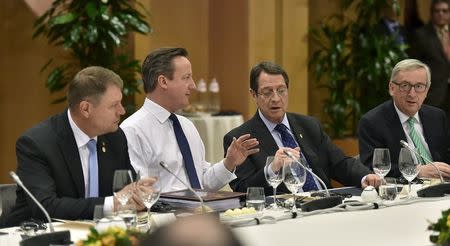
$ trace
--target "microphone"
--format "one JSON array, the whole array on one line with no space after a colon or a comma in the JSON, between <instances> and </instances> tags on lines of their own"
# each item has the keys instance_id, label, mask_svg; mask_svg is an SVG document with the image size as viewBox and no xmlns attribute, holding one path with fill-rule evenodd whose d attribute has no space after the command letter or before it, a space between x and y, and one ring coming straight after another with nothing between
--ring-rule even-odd
<instances>
[{"instance_id":1,"label":"microphone","mask_svg":"<svg viewBox=\"0 0 450 246\"><path fill-rule=\"evenodd\" d=\"M63 231L55 232L54 228L49 215L45 208L42 205L26 187L18 176L15 172L11 171L10 175L14 180L27 194L32 200L39 208L44 214L48 222L50 230L50 233L43 234L28 238L21 241L20 245L25 246L30 245L38 245L61 244L65 244L70 243L70 231Z\"/></svg>"},{"instance_id":2,"label":"microphone","mask_svg":"<svg viewBox=\"0 0 450 246\"><path fill-rule=\"evenodd\" d=\"M442 176L441 172L438 167L434 164L432 160L428 159L427 157L422 155L409 145L406 141L402 140L400 140L400 144L404 147L411 151L412 152L417 156L421 157L427 164L430 164L435 168L439 175L441 183L444 183L444 180Z\"/></svg>"},{"instance_id":3,"label":"microphone","mask_svg":"<svg viewBox=\"0 0 450 246\"><path fill-rule=\"evenodd\" d=\"M45 208L42 205L32 194L26 187L22 182L20 178L15 174L16 173L12 171L11 170L10 175L19 186L23 189L44 214L49 224L50 232L55 232L49 215Z\"/></svg>"},{"instance_id":4,"label":"microphone","mask_svg":"<svg viewBox=\"0 0 450 246\"><path fill-rule=\"evenodd\" d=\"M324 189L326 193L326 197L310 201L303 204L301 206L302 211L308 212L313 211L319 209L323 209L333 207L342 203L342 197L338 196L330 196L328 189L322 179L319 177L302 163L294 156L289 151L285 150L282 151L290 158L300 165L309 173L317 179Z\"/></svg>"},{"instance_id":5,"label":"microphone","mask_svg":"<svg viewBox=\"0 0 450 246\"><path fill-rule=\"evenodd\" d=\"M170 170L168 166L162 161L158 164L161 164L159 165L168 172L180 182L190 191L197 197L201 204L201 207L202 213L206 213L205 204L204 206L204 201L200 195L189 185L181 179L174 173Z\"/></svg>"}]
</instances>

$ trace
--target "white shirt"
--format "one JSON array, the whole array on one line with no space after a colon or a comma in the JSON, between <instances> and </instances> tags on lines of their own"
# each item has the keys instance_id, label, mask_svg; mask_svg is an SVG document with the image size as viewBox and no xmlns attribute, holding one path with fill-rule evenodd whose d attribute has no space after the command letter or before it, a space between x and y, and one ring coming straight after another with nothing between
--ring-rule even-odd
<instances>
[{"instance_id":1,"label":"white shirt","mask_svg":"<svg viewBox=\"0 0 450 246\"><path fill-rule=\"evenodd\" d=\"M409 134L409 130L408 121L409 117L398 109L394 101L394 106L396 111L398 115L404 131L407 139L408 144L411 146L415 146ZM424 137L423 130L423 126L422 126L418 112L415 112L417 113L413 116L416 120L414 124L414 127L419 136L420 140L431 158L429 147Z\"/></svg>"},{"instance_id":2,"label":"white shirt","mask_svg":"<svg viewBox=\"0 0 450 246\"><path fill-rule=\"evenodd\" d=\"M75 139L80 157L84 179L85 192L85 196L87 197L89 186L88 180L89 180L89 165L88 161L89 157L89 151L87 147L87 143L91 138L82 131L76 124L73 120L70 113L70 109L67 111L69 123L74 134ZM110 197L105 197L104 202L104 214L110 214L113 210L113 196L108 196ZM97 137L92 138L97 141Z\"/></svg>"},{"instance_id":3,"label":"white shirt","mask_svg":"<svg viewBox=\"0 0 450 246\"><path fill-rule=\"evenodd\" d=\"M186 189L186 187L168 172L159 167L159 162L164 162L175 175L189 185L189 180L184 166L184 162L175 135L172 122L169 118L171 113L159 105L146 98L142 107L122 123L121 126L127 138L129 154L131 162L136 171L144 175L148 174L147 168L151 165L160 169L160 176L162 192L166 192ZM205 160L205 150L204 145L198 132L193 123L183 116L177 115L178 119L189 144L198 178L203 189L210 190L218 190L235 178L237 176L224 167L223 160L216 164L212 165Z\"/></svg>"}]
</instances>

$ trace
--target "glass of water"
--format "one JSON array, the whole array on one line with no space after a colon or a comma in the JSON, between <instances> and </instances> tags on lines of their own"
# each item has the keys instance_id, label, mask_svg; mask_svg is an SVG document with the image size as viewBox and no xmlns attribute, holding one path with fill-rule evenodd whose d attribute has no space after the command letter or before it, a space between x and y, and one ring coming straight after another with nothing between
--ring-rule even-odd
<instances>
[{"instance_id":1,"label":"glass of water","mask_svg":"<svg viewBox=\"0 0 450 246\"><path fill-rule=\"evenodd\" d=\"M405 179L408 180L409 194L410 196L411 190L411 181L417 176L419 172L420 162L417 156L408 149L403 147L400 151L399 158L399 164L398 162L399 169Z\"/></svg>"},{"instance_id":2,"label":"glass of water","mask_svg":"<svg viewBox=\"0 0 450 246\"><path fill-rule=\"evenodd\" d=\"M283 180L283 175L282 170L283 160L279 158L277 158L273 156L268 156L266 160L266 163L264 169L265 178L268 184L273 187L273 193L274 199L273 197L274 202L272 204L271 208L276 210L278 208L276 200L277 188L281 183Z\"/></svg>"},{"instance_id":3,"label":"glass of water","mask_svg":"<svg viewBox=\"0 0 450 246\"><path fill-rule=\"evenodd\" d=\"M391 168L391 164L390 155L389 149L385 148L375 148L374 150L372 163L373 171L379 176L383 179L389 172Z\"/></svg>"},{"instance_id":4,"label":"glass of water","mask_svg":"<svg viewBox=\"0 0 450 246\"><path fill-rule=\"evenodd\" d=\"M253 207L257 212L263 211L265 203L265 197L264 188L260 187L248 187L247 189L246 202L246 207Z\"/></svg>"},{"instance_id":5,"label":"glass of water","mask_svg":"<svg viewBox=\"0 0 450 246\"><path fill-rule=\"evenodd\" d=\"M380 186L379 187L379 195L381 199L386 200L395 200L396 197L398 192L397 189L396 179L395 178L387 177L380 182L382 182Z\"/></svg>"},{"instance_id":6,"label":"glass of water","mask_svg":"<svg viewBox=\"0 0 450 246\"><path fill-rule=\"evenodd\" d=\"M120 204L118 206L117 213L116 213L118 217L119 217L124 221L127 228L135 228L136 226L137 220L136 216L137 216L136 206L133 204L132 204L129 203L124 205Z\"/></svg>"}]
</instances>

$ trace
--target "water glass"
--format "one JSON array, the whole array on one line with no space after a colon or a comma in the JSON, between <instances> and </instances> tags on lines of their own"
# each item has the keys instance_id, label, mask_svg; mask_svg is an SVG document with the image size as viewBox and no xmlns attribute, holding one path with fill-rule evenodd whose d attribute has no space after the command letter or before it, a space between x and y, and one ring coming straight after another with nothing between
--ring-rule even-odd
<instances>
[{"instance_id":1,"label":"water glass","mask_svg":"<svg viewBox=\"0 0 450 246\"><path fill-rule=\"evenodd\" d=\"M116 214L119 217L124 221L127 228L135 228L137 224L137 215L136 206L133 204L124 204L126 205L119 204L118 207Z\"/></svg>"},{"instance_id":2,"label":"water glass","mask_svg":"<svg viewBox=\"0 0 450 246\"><path fill-rule=\"evenodd\" d=\"M385 148L375 148L374 150L372 164L373 170L376 174L382 178L384 178L389 172L391 168L391 164L390 155L389 149Z\"/></svg>"},{"instance_id":3,"label":"water glass","mask_svg":"<svg viewBox=\"0 0 450 246\"><path fill-rule=\"evenodd\" d=\"M283 180L283 175L282 170L283 160L279 158L275 158L274 156L268 156L266 160L266 163L264 169L265 178L268 184L273 187L274 201L271 208L276 210L277 209L278 209L276 197L276 190ZM273 165L281 167L278 170L274 171L273 169Z\"/></svg>"},{"instance_id":4,"label":"water glass","mask_svg":"<svg viewBox=\"0 0 450 246\"><path fill-rule=\"evenodd\" d=\"M260 187L249 187L247 188L246 201L246 206L250 208L251 207L255 208L256 211L263 211L265 203L265 197L264 188Z\"/></svg>"},{"instance_id":5,"label":"water glass","mask_svg":"<svg viewBox=\"0 0 450 246\"><path fill-rule=\"evenodd\" d=\"M396 179L394 178L388 177L384 179L383 179L381 184L379 187L379 195L381 199L386 200L395 200L395 199L397 196L398 191L397 190L397 186Z\"/></svg>"},{"instance_id":6,"label":"water glass","mask_svg":"<svg viewBox=\"0 0 450 246\"><path fill-rule=\"evenodd\" d=\"M93 219L95 224L97 224L100 219L104 218L104 205L95 205L94 210Z\"/></svg>"}]
</instances>

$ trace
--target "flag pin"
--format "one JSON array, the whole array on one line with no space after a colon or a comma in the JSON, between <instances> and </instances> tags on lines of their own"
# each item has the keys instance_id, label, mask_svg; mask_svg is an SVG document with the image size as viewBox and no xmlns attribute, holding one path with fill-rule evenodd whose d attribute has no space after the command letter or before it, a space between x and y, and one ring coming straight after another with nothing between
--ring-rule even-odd
<instances>
[{"instance_id":1,"label":"flag pin","mask_svg":"<svg viewBox=\"0 0 450 246\"><path fill-rule=\"evenodd\" d=\"M105 154L106 150L105 142L102 142L102 147L101 147L103 154L104 152Z\"/></svg>"}]
</instances>

